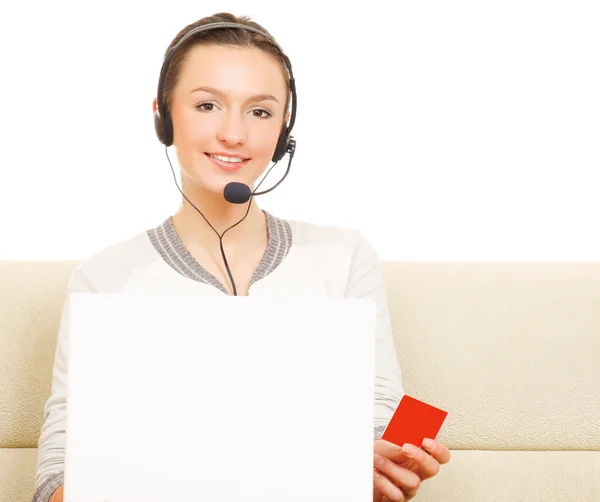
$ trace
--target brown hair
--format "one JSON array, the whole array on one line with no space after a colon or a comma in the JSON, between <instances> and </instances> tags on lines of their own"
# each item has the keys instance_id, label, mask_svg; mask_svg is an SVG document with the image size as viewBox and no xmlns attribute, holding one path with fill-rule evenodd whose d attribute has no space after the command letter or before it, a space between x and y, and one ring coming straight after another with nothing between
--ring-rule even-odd
<instances>
[{"instance_id":1,"label":"brown hair","mask_svg":"<svg viewBox=\"0 0 600 502\"><path fill-rule=\"evenodd\" d=\"M238 17L229 13L219 13L201 19L183 28L175 37L165 52L165 57L174 46L188 33L195 28L211 23L224 22L230 22L248 26L257 29L266 35L262 35L248 30L233 28L226 28L201 32L183 44L172 57L169 67L165 76L162 100L167 110L171 110L173 91L177 83L183 61L191 48L197 45L207 45L211 44L253 48L258 48L273 56L279 62L286 78L287 95L284 109L287 113L290 101L290 86L288 70L279 48L273 43L274 39L266 29L259 24L250 20L249 16Z\"/></svg>"}]
</instances>

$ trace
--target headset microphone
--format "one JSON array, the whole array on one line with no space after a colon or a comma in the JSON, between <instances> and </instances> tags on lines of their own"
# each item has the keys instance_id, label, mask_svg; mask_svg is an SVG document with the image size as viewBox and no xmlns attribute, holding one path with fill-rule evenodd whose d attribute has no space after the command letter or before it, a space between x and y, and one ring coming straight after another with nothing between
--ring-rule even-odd
<instances>
[{"instance_id":1,"label":"headset microphone","mask_svg":"<svg viewBox=\"0 0 600 502\"><path fill-rule=\"evenodd\" d=\"M242 204L247 202L251 198L252 194L250 187L248 185L238 182L230 182L225 186L223 195L226 200L231 203L236 204Z\"/></svg>"}]
</instances>

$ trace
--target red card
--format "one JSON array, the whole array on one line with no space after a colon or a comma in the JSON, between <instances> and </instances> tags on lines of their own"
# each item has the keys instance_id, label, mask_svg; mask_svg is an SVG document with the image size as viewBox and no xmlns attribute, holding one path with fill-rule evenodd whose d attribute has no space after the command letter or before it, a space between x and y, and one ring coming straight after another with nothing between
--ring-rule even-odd
<instances>
[{"instance_id":1,"label":"red card","mask_svg":"<svg viewBox=\"0 0 600 502\"><path fill-rule=\"evenodd\" d=\"M404 394L388 425L383 434L382 439L386 440L399 446L409 443L421 448L423 439L428 438L436 438L447 416L447 412L411 397Z\"/></svg>"}]
</instances>

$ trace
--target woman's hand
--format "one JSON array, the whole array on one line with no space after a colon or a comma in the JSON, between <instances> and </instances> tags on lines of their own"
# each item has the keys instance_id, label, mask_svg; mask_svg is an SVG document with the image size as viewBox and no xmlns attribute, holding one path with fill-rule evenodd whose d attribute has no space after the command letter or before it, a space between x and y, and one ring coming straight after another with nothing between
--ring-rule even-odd
<instances>
[{"instance_id":1,"label":"woman's hand","mask_svg":"<svg viewBox=\"0 0 600 502\"><path fill-rule=\"evenodd\" d=\"M422 481L434 476L440 471L440 465L450 461L450 453L447 447L435 440L424 440L423 445L424 451L416 446L407 444L401 447L384 440L375 440L373 502L403 502L408 501L415 497Z\"/></svg>"},{"instance_id":2,"label":"woman's hand","mask_svg":"<svg viewBox=\"0 0 600 502\"><path fill-rule=\"evenodd\" d=\"M58 487L52 495L49 500L49 502L64 502L63 494L64 488L64 484Z\"/></svg>"}]
</instances>

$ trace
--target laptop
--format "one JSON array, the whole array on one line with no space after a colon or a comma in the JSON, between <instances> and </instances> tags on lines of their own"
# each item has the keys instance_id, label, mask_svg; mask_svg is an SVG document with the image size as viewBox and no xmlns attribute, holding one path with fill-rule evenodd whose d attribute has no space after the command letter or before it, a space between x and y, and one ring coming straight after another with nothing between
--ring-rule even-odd
<instances>
[{"instance_id":1,"label":"laptop","mask_svg":"<svg viewBox=\"0 0 600 502\"><path fill-rule=\"evenodd\" d=\"M69 502L315 502L324 501L364 502L372 499L375 320L375 302L359 299L338 299L223 297L208 298L196 295L104 294L73 293L69 313L69 353L64 501Z\"/></svg>"}]
</instances>

